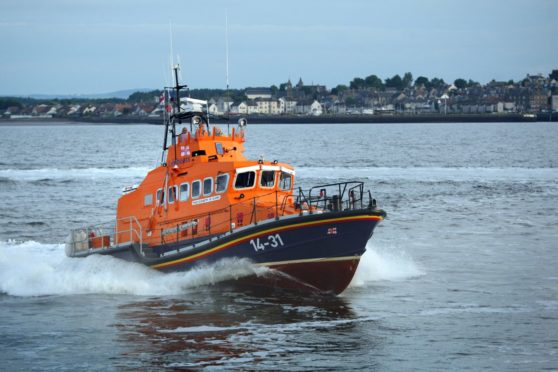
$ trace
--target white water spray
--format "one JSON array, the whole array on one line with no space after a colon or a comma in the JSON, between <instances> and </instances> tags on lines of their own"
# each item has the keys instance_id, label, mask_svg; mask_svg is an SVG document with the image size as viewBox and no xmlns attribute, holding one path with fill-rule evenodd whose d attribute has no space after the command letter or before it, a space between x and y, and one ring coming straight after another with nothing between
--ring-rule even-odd
<instances>
[{"instance_id":1,"label":"white water spray","mask_svg":"<svg viewBox=\"0 0 558 372\"><path fill-rule=\"evenodd\" d=\"M412 258L403 252L398 252L392 249L388 250L376 247L377 242L373 242L374 246L369 243L366 252L362 257L357 270L350 286L353 287L364 287L368 282L383 281L393 281L404 280L424 275L425 274L415 263Z\"/></svg>"},{"instance_id":2,"label":"white water spray","mask_svg":"<svg viewBox=\"0 0 558 372\"><path fill-rule=\"evenodd\" d=\"M64 255L64 244L43 244L32 241L22 242L9 241L0 243L0 292L16 296L63 295L84 294L110 294L151 295L171 295L184 293L192 288L251 275L264 275L270 271L266 268L258 268L244 260L225 260L212 265L204 266L184 272L165 274L151 269L141 264L128 262L108 256L94 255L83 258L69 258Z\"/></svg>"}]
</instances>

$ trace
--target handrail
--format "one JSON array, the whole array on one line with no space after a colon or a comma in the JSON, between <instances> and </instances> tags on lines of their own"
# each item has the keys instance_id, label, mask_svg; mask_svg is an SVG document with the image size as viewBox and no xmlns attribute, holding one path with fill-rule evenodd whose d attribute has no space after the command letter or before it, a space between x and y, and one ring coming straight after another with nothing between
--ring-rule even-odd
<instances>
[{"instance_id":1,"label":"handrail","mask_svg":"<svg viewBox=\"0 0 558 372\"><path fill-rule=\"evenodd\" d=\"M134 232L138 238L139 242L139 246L140 252L142 256L146 256L143 250L143 238L142 227L138 219L134 216L130 216L130 223L135 222L139 230L133 229ZM130 239L132 241L133 241L132 236L131 234Z\"/></svg>"},{"instance_id":2,"label":"handrail","mask_svg":"<svg viewBox=\"0 0 558 372\"><path fill-rule=\"evenodd\" d=\"M277 190L217 209L203 213L189 216L188 220L180 219L165 222L161 224L161 234L160 241L161 245L173 244L181 240L179 232L185 231L184 236L200 238L207 236L211 239L216 236L229 233L245 225L243 221L249 216L246 226L251 225L256 225L265 220L277 220L286 215L289 206L293 207L290 214L319 213L326 213L344 210L364 209L364 182L351 181L315 186L308 190L308 195L300 187L298 194L282 193ZM321 195L311 195L317 189L329 189L336 189L337 193L328 195L326 191ZM264 197L268 197L275 193L274 200L261 201ZM371 206L371 196L369 192L369 206ZM295 202L289 198L297 198ZM199 227L200 223L202 227L201 231Z\"/></svg>"},{"instance_id":3,"label":"handrail","mask_svg":"<svg viewBox=\"0 0 558 372\"><path fill-rule=\"evenodd\" d=\"M128 243L133 244L137 242L143 256L143 231L142 226L138 219L134 216L130 216L103 223L83 227L71 230L70 240L67 244L67 252L69 256L73 256L78 252L97 250L104 250L116 247ZM126 229L118 228L121 223L128 223L129 227ZM120 239L127 234L129 234L129 239Z\"/></svg>"},{"instance_id":4,"label":"handrail","mask_svg":"<svg viewBox=\"0 0 558 372\"><path fill-rule=\"evenodd\" d=\"M309 189L308 197L304 196L305 200L308 205L310 213L312 213L312 209L316 208L320 209L320 203L324 204L321 209L328 209L334 211L348 209L356 209L357 203L355 202L360 201L360 206L362 209L362 202L364 194L364 183L359 181L349 181L315 186ZM337 189L337 193L329 197L327 191L335 188ZM312 196L312 192L317 189L320 189L320 194L317 196ZM357 191L357 195L355 195L355 190ZM345 197L347 194L347 200Z\"/></svg>"},{"instance_id":5,"label":"handrail","mask_svg":"<svg viewBox=\"0 0 558 372\"><path fill-rule=\"evenodd\" d=\"M337 212L342 210L373 209L377 204L368 190L368 203L364 205L364 182L351 181L314 186L306 192L299 187L298 195L285 191L276 190L239 202L231 204L225 207L189 216L187 220L182 218L159 223L160 243L163 246L176 243L188 237L187 239L208 237L210 241L216 237L232 233L237 229L245 226L256 225L265 221L278 220L287 215ZM143 226L135 216L129 216L107 223L99 224L72 230L71 240L69 244L71 255L81 252L114 248L128 243L133 244L139 244L139 253L145 257L143 241ZM315 195L316 189L320 189L320 194ZM250 219L244 223L249 215ZM274 199L269 197L274 194Z\"/></svg>"}]
</instances>

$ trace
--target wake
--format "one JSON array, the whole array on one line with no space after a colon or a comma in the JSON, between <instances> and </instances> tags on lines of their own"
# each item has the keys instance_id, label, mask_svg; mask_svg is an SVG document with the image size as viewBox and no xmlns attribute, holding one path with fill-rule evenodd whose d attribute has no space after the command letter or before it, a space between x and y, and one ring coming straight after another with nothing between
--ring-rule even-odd
<instances>
[{"instance_id":1,"label":"wake","mask_svg":"<svg viewBox=\"0 0 558 372\"><path fill-rule=\"evenodd\" d=\"M80 294L126 294L142 296L182 294L193 288L251 275L263 275L270 270L263 268L258 268L245 260L230 260L222 261L210 266L203 266L184 272L165 274L147 267L141 264L128 262L110 256L94 255L83 258L70 258L65 256L63 244L44 244L32 241L22 242L0 242L0 292L15 296L67 295Z\"/></svg>"},{"instance_id":2,"label":"wake","mask_svg":"<svg viewBox=\"0 0 558 372\"><path fill-rule=\"evenodd\" d=\"M186 293L194 288L254 275L263 276L270 273L270 269L253 265L248 260L236 259L223 260L211 265L201 266L184 272L170 273L162 273L138 263L127 262L110 256L93 255L82 258L68 258L64 252L64 244L46 244L33 241L19 242L11 240L6 242L0 242L0 293L21 297L53 295L98 294L122 294L142 296L156 296L177 295ZM362 259L350 287L365 287L371 283L379 281L394 281L410 279L424 274L409 256L369 247Z\"/></svg>"},{"instance_id":3,"label":"wake","mask_svg":"<svg viewBox=\"0 0 558 372\"><path fill-rule=\"evenodd\" d=\"M47 180L64 181L89 180L121 178L128 179L141 179L149 172L149 167L126 167L124 168L68 168L70 169L54 168L26 169L6 169L0 170L0 179L14 182L31 182L49 179Z\"/></svg>"}]
</instances>

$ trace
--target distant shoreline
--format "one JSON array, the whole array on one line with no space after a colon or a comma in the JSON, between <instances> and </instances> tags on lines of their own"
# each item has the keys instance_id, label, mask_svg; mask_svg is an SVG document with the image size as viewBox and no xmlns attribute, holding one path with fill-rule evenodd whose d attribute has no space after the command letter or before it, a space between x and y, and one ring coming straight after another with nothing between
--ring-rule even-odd
<instances>
[{"instance_id":1,"label":"distant shoreline","mask_svg":"<svg viewBox=\"0 0 558 372\"><path fill-rule=\"evenodd\" d=\"M549 113L528 115L516 114L447 114L389 115L332 115L310 116L286 115L246 116L249 124L361 124L420 123L481 123L514 122L558 122L558 113L554 112L550 121ZM86 118L44 118L36 117L21 119L12 119L0 118L0 126L27 125L34 125L39 126L57 124L55 125L119 124L128 125L139 124L162 125L162 118L144 117L129 117L99 118L94 117ZM229 119L223 118L210 118L210 122L221 124L230 123L234 125L241 116L236 116Z\"/></svg>"}]
</instances>

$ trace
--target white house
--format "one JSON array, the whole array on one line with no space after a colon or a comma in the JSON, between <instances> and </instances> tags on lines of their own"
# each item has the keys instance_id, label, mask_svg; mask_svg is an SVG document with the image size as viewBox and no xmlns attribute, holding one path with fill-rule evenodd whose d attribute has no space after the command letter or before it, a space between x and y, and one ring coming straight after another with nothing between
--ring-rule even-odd
<instances>
[{"instance_id":1,"label":"white house","mask_svg":"<svg viewBox=\"0 0 558 372\"><path fill-rule=\"evenodd\" d=\"M298 102L296 105L295 112L298 114L310 115L314 115L317 116L322 115L323 111L323 108L321 104L316 100L312 102L308 101L304 102Z\"/></svg>"},{"instance_id":2,"label":"white house","mask_svg":"<svg viewBox=\"0 0 558 372\"><path fill-rule=\"evenodd\" d=\"M84 115L92 114L95 113L95 112L97 108L94 106L89 106L85 108L82 113Z\"/></svg>"},{"instance_id":3,"label":"white house","mask_svg":"<svg viewBox=\"0 0 558 372\"><path fill-rule=\"evenodd\" d=\"M310 106L310 114L316 116L322 115L323 111L323 108L321 104L316 100L314 100Z\"/></svg>"},{"instance_id":4,"label":"white house","mask_svg":"<svg viewBox=\"0 0 558 372\"><path fill-rule=\"evenodd\" d=\"M279 107L279 111L280 113L289 114L295 113L296 109L297 101L282 97L278 99Z\"/></svg>"},{"instance_id":5,"label":"white house","mask_svg":"<svg viewBox=\"0 0 558 372\"><path fill-rule=\"evenodd\" d=\"M219 115L220 113L217 107L217 104L213 103L209 105L208 110L209 114L215 115Z\"/></svg>"},{"instance_id":6,"label":"white house","mask_svg":"<svg viewBox=\"0 0 558 372\"><path fill-rule=\"evenodd\" d=\"M56 115L58 110L57 107L53 106L54 107L51 107L49 111L45 114L47 115L51 115L50 116Z\"/></svg>"},{"instance_id":7,"label":"white house","mask_svg":"<svg viewBox=\"0 0 558 372\"><path fill-rule=\"evenodd\" d=\"M255 101L256 104L258 109L258 113L263 114L267 114L276 115L280 114L280 105L279 101L271 99L259 99Z\"/></svg>"},{"instance_id":8,"label":"white house","mask_svg":"<svg viewBox=\"0 0 558 372\"><path fill-rule=\"evenodd\" d=\"M243 101L236 107L236 111L240 114L247 114L248 112L248 107L247 103Z\"/></svg>"},{"instance_id":9,"label":"white house","mask_svg":"<svg viewBox=\"0 0 558 372\"><path fill-rule=\"evenodd\" d=\"M261 113L259 111L258 105L253 101L249 101L247 105L247 114L257 114Z\"/></svg>"},{"instance_id":10,"label":"white house","mask_svg":"<svg viewBox=\"0 0 558 372\"><path fill-rule=\"evenodd\" d=\"M78 114L81 107L80 105L74 105L73 104L67 113L68 116L75 115L77 115Z\"/></svg>"}]
</instances>

